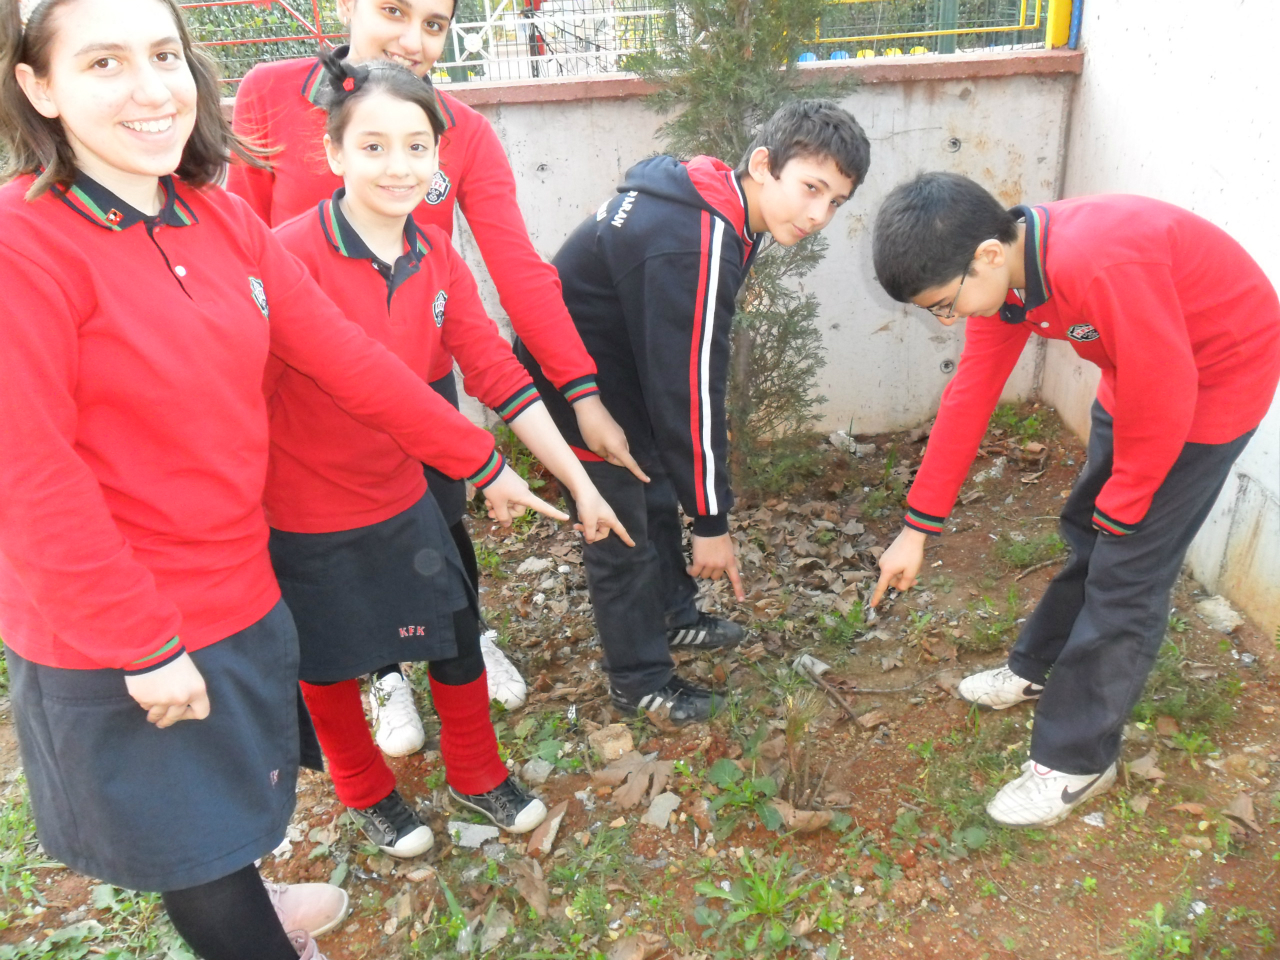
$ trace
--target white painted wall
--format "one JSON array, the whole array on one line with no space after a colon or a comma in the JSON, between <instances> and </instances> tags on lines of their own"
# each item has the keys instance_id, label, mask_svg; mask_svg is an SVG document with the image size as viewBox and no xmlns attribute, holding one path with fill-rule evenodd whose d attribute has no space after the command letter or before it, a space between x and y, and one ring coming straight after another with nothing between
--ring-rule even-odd
<instances>
[{"instance_id":1,"label":"white painted wall","mask_svg":"<svg viewBox=\"0 0 1280 960\"><path fill-rule=\"evenodd\" d=\"M818 296L828 364L820 375L819 390L829 399L822 411L827 425L865 434L916 426L932 417L950 375L939 368L945 360L958 361L963 327L944 328L925 313L892 302L875 283L871 264L870 229L872 217L886 193L901 180L923 169L950 169L974 176L1008 202L1053 200L1058 194L1067 104L1074 76L1019 76L965 80L864 83L847 98L844 105L861 121L872 143L871 169L865 184L825 231L831 245L826 260L803 283ZM481 107L500 135L516 174L520 203L537 250L549 258L581 219L593 213L632 163L662 150L656 130L662 121L638 100L585 100ZM1006 391L1009 397L1028 397L1034 392L1041 348L1031 347ZM471 237L460 229L459 242L496 317L502 314Z\"/></svg>"},{"instance_id":2,"label":"white painted wall","mask_svg":"<svg viewBox=\"0 0 1280 960\"><path fill-rule=\"evenodd\" d=\"M1207 6L1200 0L1167 0L1158 7L1138 10L1127 0L1085 0L1082 35L1086 62L1072 103L1064 191L1065 196L1112 192L1140 193L1179 204L1218 224L1236 237L1280 286L1280 235L1274 225L1280 210L1280 126L1274 122L1274 106L1280 93L1280 78L1265 51L1266 40L1280 34L1280 4L1272 0L1224 0ZM1212 589L1224 592L1272 632L1280 625L1280 402L1275 404L1242 457L1188 559L1194 575ZM1086 434L1088 409L1097 380L1097 369L1080 361L1065 344L1055 343L1048 350L1042 386L1045 398L1055 405L1078 433ZM1252 37L1262 45L1252 52L1218 39Z\"/></svg>"}]
</instances>

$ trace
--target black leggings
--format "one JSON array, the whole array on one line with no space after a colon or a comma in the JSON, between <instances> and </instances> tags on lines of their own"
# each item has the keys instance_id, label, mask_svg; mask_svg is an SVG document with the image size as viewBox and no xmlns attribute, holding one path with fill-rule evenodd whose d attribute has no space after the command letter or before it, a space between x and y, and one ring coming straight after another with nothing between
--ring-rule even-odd
<instances>
[{"instance_id":1,"label":"black leggings","mask_svg":"<svg viewBox=\"0 0 1280 960\"><path fill-rule=\"evenodd\" d=\"M462 615L466 614L468 619L475 621L468 608L457 613L454 618L455 635L458 645L458 655L450 660L431 661L429 665L430 674L439 683L454 686L470 683L479 678L484 669L484 662L478 640L477 623L467 627L462 621ZM479 577L477 557L464 518L460 520L448 529L459 551L464 570L477 597L479 588ZM392 663L381 668L374 673L375 678L381 678L391 673L403 673L400 663ZM473 640L469 638L472 633L476 634Z\"/></svg>"},{"instance_id":2,"label":"black leggings","mask_svg":"<svg viewBox=\"0 0 1280 960\"><path fill-rule=\"evenodd\" d=\"M205 960L297 960L297 953L283 928L256 867L250 864L232 874L195 887L162 893L162 900L175 928L193 950Z\"/></svg>"}]
</instances>

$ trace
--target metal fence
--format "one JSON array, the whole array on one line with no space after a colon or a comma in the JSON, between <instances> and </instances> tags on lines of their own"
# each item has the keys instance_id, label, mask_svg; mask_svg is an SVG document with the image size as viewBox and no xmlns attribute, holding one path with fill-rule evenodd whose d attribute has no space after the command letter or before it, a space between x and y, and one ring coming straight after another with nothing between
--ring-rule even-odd
<instances>
[{"instance_id":1,"label":"metal fence","mask_svg":"<svg viewBox=\"0 0 1280 960\"><path fill-rule=\"evenodd\" d=\"M653 0L459 0L443 58L435 68L437 82L576 76L625 71L628 56L661 46L670 22L668 11ZM833 60L1044 44L1048 34L1070 14L1072 0L830 0L800 60ZM223 74L232 85L257 61L313 55L320 43L339 43L343 33L330 0L211 0L183 5L196 38L220 61Z\"/></svg>"}]
</instances>

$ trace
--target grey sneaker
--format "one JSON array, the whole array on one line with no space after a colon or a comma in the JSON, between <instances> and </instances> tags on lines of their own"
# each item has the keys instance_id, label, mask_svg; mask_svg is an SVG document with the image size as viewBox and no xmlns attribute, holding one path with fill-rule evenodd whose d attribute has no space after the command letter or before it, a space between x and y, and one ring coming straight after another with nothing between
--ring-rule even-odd
<instances>
[{"instance_id":1,"label":"grey sneaker","mask_svg":"<svg viewBox=\"0 0 1280 960\"><path fill-rule=\"evenodd\" d=\"M700 612L696 624L666 630L669 647L684 649L703 649L726 648L736 646L745 638L745 629L737 623Z\"/></svg>"},{"instance_id":2,"label":"grey sneaker","mask_svg":"<svg viewBox=\"0 0 1280 960\"><path fill-rule=\"evenodd\" d=\"M612 706L622 714L632 716L666 708L669 722L679 727L689 723L706 721L723 706L724 698L712 691L688 682L674 674L662 688L651 693L639 696L628 696L612 688L610 693Z\"/></svg>"},{"instance_id":3,"label":"grey sneaker","mask_svg":"<svg viewBox=\"0 0 1280 960\"><path fill-rule=\"evenodd\" d=\"M513 777L508 777L505 781L486 793L475 795L465 795L453 787L449 787L450 795L458 802L481 813L496 825L509 832L518 834L529 832L542 823L548 812L545 803L525 790Z\"/></svg>"},{"instance_id":4,"label":"grey sneaker","mask_svg":"<svg viewBox=\"0 0 1280 960\"><path fill-rule=\"evenodd\" d=\"M386 798L371 807L362 809L349 808L351 814L367 837L385 853L400 858L408 858L421 855L433 846L434 836L431 830L404 801L397 791L393 790Z\"/></svg>"}]
</instances>

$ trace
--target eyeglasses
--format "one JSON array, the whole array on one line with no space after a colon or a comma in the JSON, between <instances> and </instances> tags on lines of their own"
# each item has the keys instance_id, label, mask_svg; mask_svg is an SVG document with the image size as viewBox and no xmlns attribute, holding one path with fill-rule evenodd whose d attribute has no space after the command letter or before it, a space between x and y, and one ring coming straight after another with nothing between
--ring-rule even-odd
<instances>
[{"instance_id":1,"label":"eyeglasses","mask_svg":"<svg viewBox=\"0 0 1280 960\"><path fill-rule=\"evenodd\" d=\"M955 307L963 287L963 283L967 277L968 270L972 267L972 260L965 270L955 295L945 307L939 306L935 306L926 308L931 314L941 319L950 319L956 316L955 311ZM946 312L940 312L945 309Z\"/></svg>"}]
</instances>

